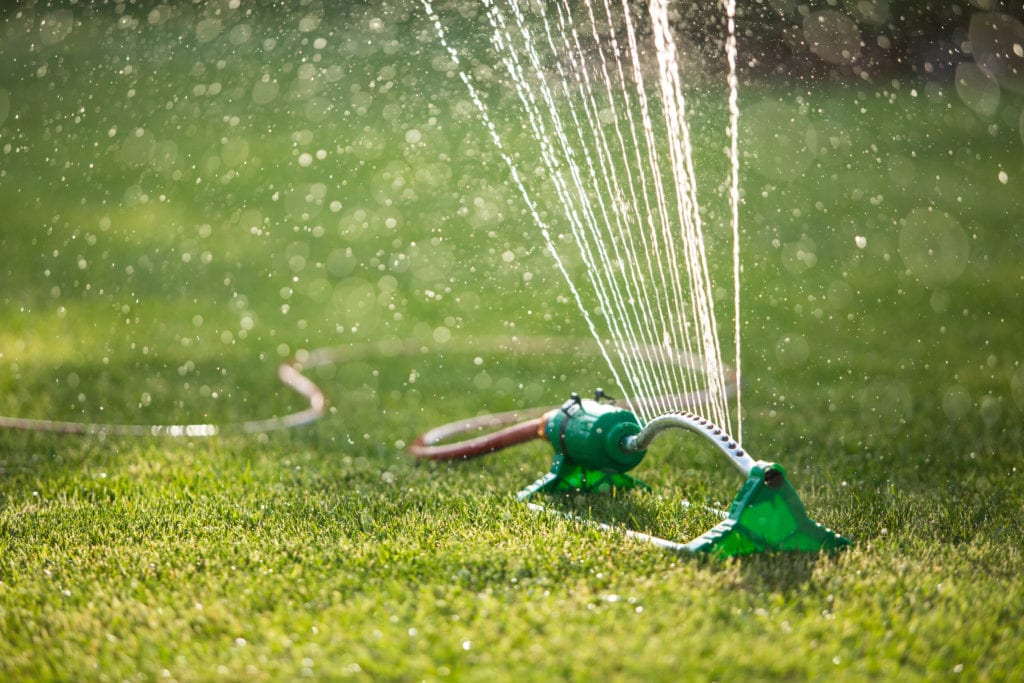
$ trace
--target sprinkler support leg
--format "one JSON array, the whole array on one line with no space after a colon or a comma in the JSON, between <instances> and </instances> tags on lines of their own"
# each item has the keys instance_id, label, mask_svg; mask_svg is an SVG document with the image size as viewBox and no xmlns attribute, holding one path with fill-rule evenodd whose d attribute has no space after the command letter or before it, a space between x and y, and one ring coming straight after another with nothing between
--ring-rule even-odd
<instances>
[{"instance_id":1,"label":"sprinkler support leg","mask_svg":"<svg viewBox=\"0 0 1024 683\"><path fill-rule=\"evenodd\" d=\"M810 519L800 498L788 480L781 465L757 461L730 507L727 518L710 530L685 545L689 551L727 557L756 553L784 551L829 552L851 545L849 540Z\"/></svg>"},{"instance_id":2,"label":"sprinkler support leg","mask_svg":"<svg viewBox=\"0 0 1024 683\"><path fill-rule=\"evenodd\" d=\"M550 472L519 492L516 498L522 502L537 492L563 492L580 491L607 492L613 489L625 490L639 488L651 490L647 484L625 473L611 472L588 468L572 462L561 454L556 454Z\"/></svg>"}]
</instances>

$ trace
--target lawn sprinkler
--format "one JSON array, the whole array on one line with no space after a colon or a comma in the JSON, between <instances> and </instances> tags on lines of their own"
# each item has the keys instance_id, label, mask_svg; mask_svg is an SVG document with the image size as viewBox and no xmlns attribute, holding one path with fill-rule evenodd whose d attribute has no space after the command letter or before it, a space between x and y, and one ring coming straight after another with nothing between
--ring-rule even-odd
<instances>
[{"instance_id":1,"label":"lawn sprinkler","mask_svg":"<svg viewBox=\"0 0 1024 683\"><path fill-rule=\"evenodd\" d=\"M721 512L722 521L695 539L684 543L626 530L627 535L679 552L710 555L725 558L757 553L782 552L832 552L850 545L850 541L811 519L781 465L752 459L727 433L703 417L690 412L666 413L642 426L633 411L614 403L599 390L592 401L574 394L560 407L520 422L527 415L516 411L456 422L425 433L409 447L415 457L436 460L469 459L535 438L546 438L555 451L550 472L517 493L517 498L536 510L549 509L532 501L539 494L549 492L599 493L650 487L629 474L644 458L651 443L669 429L684 429L705 438L746 478L727 512ZM502 427L499 431L455 443L437 445L442 441L475 429Z\"/></svg>"}]
</instances>

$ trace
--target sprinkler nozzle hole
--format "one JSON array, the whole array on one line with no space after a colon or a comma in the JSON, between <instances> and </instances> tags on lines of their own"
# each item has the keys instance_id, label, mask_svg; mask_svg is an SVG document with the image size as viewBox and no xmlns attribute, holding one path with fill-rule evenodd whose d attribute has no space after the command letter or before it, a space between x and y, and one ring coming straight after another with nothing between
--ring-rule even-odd
<instances>
[{"instance_id":1,"label":"sprinkler nozzle hole","mask_svg":"<svg viewBox=\"0 0 1024 683\"><path fill-rule=\"evenodd\" d=\"M763 478L765 485L773 489L779 488L782 484L784 480L782 473L778 470L773 468L770 468L765 471Z\"/></svg>"}]
</instances>

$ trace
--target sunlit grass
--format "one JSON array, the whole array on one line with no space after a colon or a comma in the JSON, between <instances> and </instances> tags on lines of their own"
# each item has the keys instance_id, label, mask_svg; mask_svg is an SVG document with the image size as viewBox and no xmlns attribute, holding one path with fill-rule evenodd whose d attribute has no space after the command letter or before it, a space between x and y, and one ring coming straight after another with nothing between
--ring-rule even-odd
<instances>
[{"instance_id":1,"label":"sunlit grass","mask_svg":"<svg viewBox=\"0 0 1024 683\"><path fill-rule=\"evenodd\" d=\"M204 440L79 438L0 432L0 672L8 679L172 679L551 680L933 679L1016 680L1024 674L1019 635L1024 496L1019 485L1024 377L1020 368L1020 140L1007 124L979 119L946 92L908 85L743 92L751 123L744 181L745 444L755 456L783 463L812 516L854 539L855 547L834 557L755 557L725 564L684 558L516 504L512 494L548 470L550 450L538 442L470 463L415 464L403 449L420 431L467 415L562 402L568 393L612 385L578 315L456 81L436 67L437 45L394 37L431 34L403 13L373 41L333 35L320 62L330 77L315 87L295 73L309 49L289 12L254 17L250 42L174 45L196 32L187 21L130 32L110 10L41 52L29 52L20 18L8 16L3 58L18 55L18 72L1 74L12 112L0 125L1 143L12 142L1 166L0 406L4 414L46 419L149 423L207 420L224 423L287 413L303 403L275 380L276 363L304 350L339 344L353 359L309 372L329 396L325 420L289 433ZM727 504L741 481L695 441L681 434L658 442L636 472L655 492L552 501L559 507L679 540L703 530L712 520L681 501ZM969 265L937 272L949 281L923 284L900 253L906 216L924 205L950 214L969 241ZM774 130L786 132L797 174L770 157ZM255 102L252 89L267 71L281 83L275 99ZM506 350L511 339L555 338L516 354ZM718 178L701 182L714 214ZM366 28L373 17L353 8L352 26ZM713 159L721 145L711 140L697 154ZM58 69L58 53L77 70Z\"/></svg>"}]
</instances>

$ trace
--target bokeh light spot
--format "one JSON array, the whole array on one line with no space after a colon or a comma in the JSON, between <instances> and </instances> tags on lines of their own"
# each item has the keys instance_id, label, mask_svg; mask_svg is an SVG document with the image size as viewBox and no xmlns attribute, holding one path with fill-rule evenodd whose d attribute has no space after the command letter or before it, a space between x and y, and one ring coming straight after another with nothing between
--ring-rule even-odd
<instances>
[{"instance_id":1,"label":"bokeh light spot","mask_svg":"<svg viewBox=\"0 0 1024 683\"><path fill-rule=\"evenodd\" d=\"M961 276L969 262L969 244L967 236L956 220L947 214L928 207L919 207L911 211L906 218L899 238L899 253L906 267L923 283L929 286L937 286L951 283Z\"/></svg>"},{"instance_id":2,"label":"bokeh light spot","mask_svg":"<svg viewBox=\"0 0 1024 683\"><path fill-rule=\"evenodd\" d=\"M991 116L995 114L999 105L1001 93L999 83L976 64L967 62L957 66L955 74L955 86L958 95L965 105L977 113L984 116Z\"/></svg>"},{"instance_id":3,"label":"bokeh light spot","mask_svg":"<svg viewBox=\"0 0 1024 683\"><path fill-rule=\"evenodd\" d=\"M839 65L852 63L860 56L862 43L859 28L851 18L840 12L833 10L825 10L807 15L803 24L805 40L812 53L830 63Z\"/></svg>"}]
</instances>

